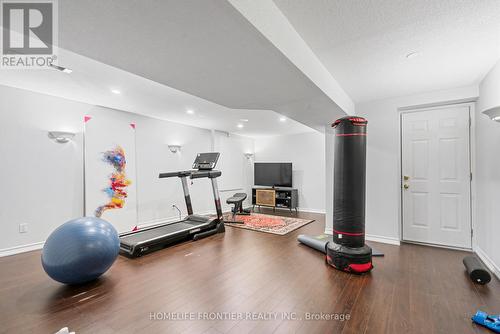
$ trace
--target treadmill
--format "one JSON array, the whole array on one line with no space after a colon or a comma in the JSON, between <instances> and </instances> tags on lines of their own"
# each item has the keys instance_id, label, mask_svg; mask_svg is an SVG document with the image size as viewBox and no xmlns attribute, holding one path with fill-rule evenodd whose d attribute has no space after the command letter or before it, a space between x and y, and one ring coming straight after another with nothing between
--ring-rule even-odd
<instances>
[{"instance_id":1,"label":"treadmill","mask_svg":"<svg viewBox=\"0 0 500 334\"><path fill-rule=\"evenodd\" d=\"M138 257L151 252L161 249L178 242L189 240L198 240L219 233L225 232L221 206L217 183L217 178L221 176L221 171L214 170L221 153L214 152L209 153L199 153L194 162L191 170L163 173L158 174L160 179L166 178L177 177L181 179L188 216L180 221L156 225L154 226L120 234L120 250L122 254L131 257ZM188 186L187 178L194 179L207 178L211 180L213 194L217 218L194 215Z\"/></svg>"}]
</instances>

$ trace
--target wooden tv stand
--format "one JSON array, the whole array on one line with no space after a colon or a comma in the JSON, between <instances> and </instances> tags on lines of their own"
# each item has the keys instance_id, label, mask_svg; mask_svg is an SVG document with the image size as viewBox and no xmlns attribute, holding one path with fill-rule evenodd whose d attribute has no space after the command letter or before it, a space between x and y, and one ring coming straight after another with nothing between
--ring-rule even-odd
<instances>
[{"instance_id":1,"label":"wooden tv stand","mask_svg":"<svg viewBox=\"0 0 500 334\"><path fill-rule=\"evenodd\" d=\"M253 207L258 206L260 210L261 206L269 207L273 207L273 211L277 208L285 208L291 210L289 211L295 210L297 213L298 201L298 190L294 188L282 187L263 187L257 186L252 188L252 203Z\"/></svg>"}]
</instances>

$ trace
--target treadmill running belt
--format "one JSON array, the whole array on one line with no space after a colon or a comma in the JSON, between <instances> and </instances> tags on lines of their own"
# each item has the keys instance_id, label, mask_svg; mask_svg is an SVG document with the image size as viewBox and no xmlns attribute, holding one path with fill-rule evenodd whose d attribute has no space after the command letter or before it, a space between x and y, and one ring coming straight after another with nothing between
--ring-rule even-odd
<instances>
[{"instance_id":1,"label":"treadmill running belt","mask_svg":"<svg viewBox=\"0 0 500 334\"><path fill-rule=\"evenodd\" d=\"M124 236L120 238L121 243L131 245L140 242L160 237L166 236L170 234L174 234L179 231L194 228L197 226L201 226L206 225L206 221L202 222L188 220L157 227L143 231L136 232L136 233Z\"/></svg>"}]
</instances>

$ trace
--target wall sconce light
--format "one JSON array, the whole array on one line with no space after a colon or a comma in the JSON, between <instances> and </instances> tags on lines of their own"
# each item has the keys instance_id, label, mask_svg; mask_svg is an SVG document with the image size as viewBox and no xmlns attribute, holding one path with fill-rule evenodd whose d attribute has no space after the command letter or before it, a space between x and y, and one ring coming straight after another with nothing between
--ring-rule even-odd
<instances>
[{"instance_id":1,"label":"wall sconce light","mask_svg":"<svg viewBox=\"0 0 500 334\"><path fill-rule=\"evenodd\" d=\"M255 155L252 153L244 153L245 158L248 160L249 160Z\"/></svg>"},{"instance_id":2,"label":"wall sconce light","mask_svg":"<svg viewBox=\"0 0 500 334\"><path fill-rule=\"evenodd\" d=\"M181 150L181 145L168 145L169 150L173 153L175 154L176 153Z\"/></svg>"},{"instance_id":3,"label":"wall sconce light","mask_svg":"<svg viewBox=\"0 0 500 334\"><path fill-rule=\"evenodd\" d=\"M500 122L500 107L494 107L483 111L483 114L487 115L490 119L495 121Z\"/></svg>"},{"instance_id":4,"label":"wall sconce light","mask_svg":"<svg viewBox=\"0 0 500 334\"><path fill-rule=\"evenodd\" d=\"M56 142L61 143L66 143L73 139L75 135L76 134L71 132L57 131L49 131L48 136L49 134L49 138L54 139Z\"/></svg>"}]
</instances>

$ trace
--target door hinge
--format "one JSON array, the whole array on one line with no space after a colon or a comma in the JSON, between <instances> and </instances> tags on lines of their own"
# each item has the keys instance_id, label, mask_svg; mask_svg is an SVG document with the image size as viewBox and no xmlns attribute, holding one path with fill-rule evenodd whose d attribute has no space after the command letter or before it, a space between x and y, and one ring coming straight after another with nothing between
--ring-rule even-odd
<instances>
[{"instance_id":1,"label":"door hinge","mask_svg":"<svg viewBox=\"0 0 500 334\"><path fill-rule=\"evenodd\" d=\"M471 229L471 236L472 238L474 234L474 230L472 229Z\"/></svg>"},{"instance_id":2,"label":"door hinge","mask_svg":"<svg viewBox=\"0 0 500 334\"><path fill-rule=\"evenodd\" d=\"M471 171L470 176L470 181L472 181L473 175Z\"/></svg>"}]
</instances>

